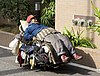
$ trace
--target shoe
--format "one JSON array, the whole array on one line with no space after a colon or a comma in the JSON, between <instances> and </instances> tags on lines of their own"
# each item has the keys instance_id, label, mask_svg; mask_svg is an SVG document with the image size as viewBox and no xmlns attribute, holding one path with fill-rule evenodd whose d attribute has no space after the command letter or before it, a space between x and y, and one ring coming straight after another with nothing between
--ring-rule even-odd
<instances>
[{"instance_id":1,"label":"shoe","mask_svg":"<svg viewBox=\"0 0 100 76\"><path fill-rule=\"evenodd\" d=\"M61 58L62 62L68 62L69 59L70 58L65 55L61 55Z\"/></svg>"},{"instance_id":2,"label":"shoe","mask_svg":"<svg viewBox=\"0 0 100 76\"><path fill-rule=\"evenodd\" d=\"M83 58L83 57L77 54L73 54L73 58L76 60L79 60Z\"/></svg>"}]
</instances>

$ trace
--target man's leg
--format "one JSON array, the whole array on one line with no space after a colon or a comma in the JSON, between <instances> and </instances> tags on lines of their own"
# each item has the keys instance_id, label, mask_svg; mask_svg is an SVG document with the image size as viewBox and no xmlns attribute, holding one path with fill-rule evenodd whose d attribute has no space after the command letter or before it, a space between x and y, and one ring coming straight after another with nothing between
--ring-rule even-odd
<instances>
[{"instance_id":1,"label":"man's leg","mask_svg":"<svg viewBox=\"0 0 100 76\"><path fill-rule=\"evenodd\" d=\"M59 56L61 54L66 53L63 51L63 47L61 42L57 37L57 36L53 34L49 34L51 35L46 36L44 40L45 41L50 42L58 55Z\"/></svg>"},{"instance_id":2,"label":"man's leg","mask_svg":"<svg viewBox=\"0 0 100 76\"><path fill-rule=\"evenodd\" d=\"M78 56L80 55L76 54L75 49L67 36L61 35L63 34L58 33L57 35L59 39L61 39L65 46L68 50L72 57L76 60L78 60L82 58L82 56Z\"/></svg>"},{"instance_id":3,"label":"man's leg","mask_svg":"<svg viewBox=\"0 0 100 76\"><path fill-rule=\"evenodd\" d=\"M67 61L68 57L64 55L67 54L64 50L64 48L62 42L57 36L56 34L51 34L47 36L46 36L44 40L45 41L50 42L55 50L58 56L61 56L61 60L64 62Z\"/></svg>"}]
</instances>

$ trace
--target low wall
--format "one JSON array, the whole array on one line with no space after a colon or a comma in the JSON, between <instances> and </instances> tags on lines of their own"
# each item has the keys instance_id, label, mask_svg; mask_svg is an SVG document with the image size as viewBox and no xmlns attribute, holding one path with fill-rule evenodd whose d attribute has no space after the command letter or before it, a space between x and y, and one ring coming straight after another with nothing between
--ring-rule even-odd
<instances>
[{"instance_id":1,"label":"low wall","mask_svg":"<svg viewBox=\"0 0 100 76\"><path fill-rule=\"evenodd\" d=\"M94 49L81 47L76 47L76 52L84 57L82 58L84 59L82 59L78 61L73 60L71 61L82 65L88 66L93 68L100 69L100 50L98 49Z\"/></svg>"}]
</instances>

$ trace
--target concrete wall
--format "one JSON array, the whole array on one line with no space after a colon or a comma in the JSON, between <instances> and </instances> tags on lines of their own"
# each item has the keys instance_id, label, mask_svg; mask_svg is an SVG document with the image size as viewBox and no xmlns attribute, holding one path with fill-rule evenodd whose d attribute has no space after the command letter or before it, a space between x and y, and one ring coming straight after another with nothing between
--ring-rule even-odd
<instances>
[{"instance_id":1,"label":"concrete wall","mask_svg":"<svg viewBox=\"0 0 100 76\"><path fill-rule=\"evenodd\" d=\"M77 61L73 60L71 61L82 65L88 66L93 68L100 69L100 51L98 49L94 49L81 47L76 47L76 52L84 57L83 58L83 59Z\"/></svg>"},{"instance_id":2,"label":"concrete wall","mask_svg":"<svg viewBox=\"0 0 100 76\"><path fill-rule=\"evenodd\" d=\"M55 14L56 12L55 19L55 23L56 21L55 25L55 29L61 32L63 32L63 30L65 26L69 29L71 30L71 27L73 27L72 20L74 17L74 15L90 16L94 16L94 12L91 5L90 0L62 0L64 1L60 0L56 0L56 6L55 10L56 8ZM83 34L84 37L88 37L92 39L93 39L93 41L97 46L99 49L100 47L99 48L100 44L100 35L99 37L97 33L93 33L93 31L91 34L91 30L86 28L87 27L80 27L76 26L74 27L75 31L77 29L83 29L80 31L85 30L85 32ZM93 2L99 9L100 5L100 0L93 0Z\"/></svg>"}]
</instances>

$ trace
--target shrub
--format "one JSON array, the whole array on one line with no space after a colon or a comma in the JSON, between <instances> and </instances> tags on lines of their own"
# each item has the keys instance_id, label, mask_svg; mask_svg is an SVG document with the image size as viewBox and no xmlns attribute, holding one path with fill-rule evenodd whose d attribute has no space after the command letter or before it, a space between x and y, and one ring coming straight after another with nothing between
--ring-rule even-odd
<instances>
[{"instance_id":1,"label":"shrub","mask_svg":"<svg viewBox=\"0 0 100 76\"><path fill-rule=\"evenodd\" d=\"M92 42L89 38L85 38L81 37L81 36L84 31L80 31L80 29L77 30L77 34L75 34L75 32L73 28L72 29L73 32L71 32L68 30L66 29L68 28L64 28L64 30L63 34L66 36L68 36L74 47L75 45L75 47L78 46L92 48L96 48L96 45L92 43Z\"/></svg>"}]
</instances>

